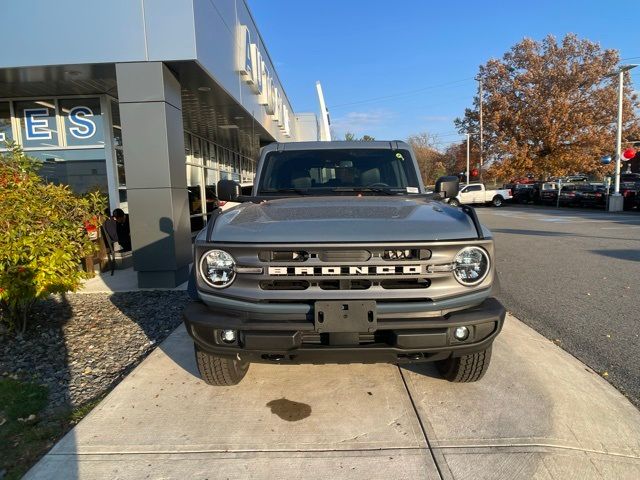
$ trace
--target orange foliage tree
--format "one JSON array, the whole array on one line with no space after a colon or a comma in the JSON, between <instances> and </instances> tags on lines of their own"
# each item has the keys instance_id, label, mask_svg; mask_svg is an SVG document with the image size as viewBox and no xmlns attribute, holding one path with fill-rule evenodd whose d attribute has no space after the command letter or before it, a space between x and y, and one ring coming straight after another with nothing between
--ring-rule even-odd
<instances>
[{"instance_id":1,"label":"orange foliage tree","mask_svg":"<svg viewBox=\"0 0 640 480\"><path fill-rule=\"evenodd\" d=\"M560 43L551 35L540 42L524 38L500 59L492 59L480 67L479 76L483 83L483 110L484 158L490 161L492 174L505 179L529 173L542 178L579 172L595 174L611 173L612 167L602 165L599 160L602 156L612 154L614 150L617 114L617 75L611 76L619 67L619 53L614 50L603 50L598 44L569 33ZM626 72L623 107L623 142L640 138L640 126L635 111L639 105L629 80L629 76ZM454 122L461 133L479 131L479 99L476 95L473 108L466 109L464 117Z\"/></svg>"}]
</instances>

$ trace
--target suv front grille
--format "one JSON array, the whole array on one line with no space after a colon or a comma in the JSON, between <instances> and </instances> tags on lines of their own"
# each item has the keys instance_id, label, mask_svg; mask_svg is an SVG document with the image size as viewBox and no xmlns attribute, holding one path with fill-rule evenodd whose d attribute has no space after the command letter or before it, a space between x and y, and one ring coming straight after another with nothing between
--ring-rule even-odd
<instances>
[{"instance_id":1,"label":"suv front grille","mask_svg":"<svg viewBox=\"0 0 640 480\"><path fill-rule=\"evenodd\" d=\"M431 285L424 263L432 257L432 250L421 248L392 247L383 245L374 247L358 249L350 248L284 249L261 250L258 255L259 260L267 265L264 269L270 280L260 280L259 285L262 290L296 291L316 288L325 291L336 291L367 290L374 288L387 290L416 289L426 289Z\"/></svg>"},{"instance_id":2,"label":"suv front grille","mask_svg":"<svg viewBox=\"0 0 640 480\"><path fill-rule=\"evenodd\" d=\"M231 254L242 269L228 288L213 293L235 299L256 302L273 302L294 303L356 298L374 300L378 302L416 299L420 301L450 297L467 293L470 289L456 281L449 267L460 249L471 244L478 244L493 254L492 240L488 239L481 241L458 240L433 242L324 244L222 244L216 245ZM487 281L477 288L486 288Z\"/></svg>"}]
</instances>

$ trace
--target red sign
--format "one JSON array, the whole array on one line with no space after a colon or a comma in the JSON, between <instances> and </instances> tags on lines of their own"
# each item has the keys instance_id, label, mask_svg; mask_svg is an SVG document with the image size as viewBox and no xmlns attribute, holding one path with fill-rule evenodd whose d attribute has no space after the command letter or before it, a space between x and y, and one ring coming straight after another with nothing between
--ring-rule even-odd
<instances>
[{"instance_id":1,"label":"red sign","mask_svg":"<svg viewBox=\"0 0 640 480\"><path fill-rule=\"evenodd\" d=\"M632 148L628 148L627 150L626 148L622 154L623 159L625 160L629 160L635 157L636 155L636 150Z\"/></svg>"}]
</instances>

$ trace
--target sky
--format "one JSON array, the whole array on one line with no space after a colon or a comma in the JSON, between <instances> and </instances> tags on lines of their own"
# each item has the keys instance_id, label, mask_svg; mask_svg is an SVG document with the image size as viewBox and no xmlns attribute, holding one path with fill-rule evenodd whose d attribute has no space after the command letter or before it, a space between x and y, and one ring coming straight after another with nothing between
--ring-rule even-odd
<instances>
[{"instance_id":1,"label":"sky","mask_svg":"<svg viewBox=\"0 0 640 480\"><path fill-rule=\"evenodd\" d=\"M524 37L540 40L550 34L562 39L568 32L596 42L604 48L618 49L625 63L640 63L639 0L610 0L501 2L497 1L367 0L247 0L285 91L295 112L319 111L315 82L321 81L334 132L342 139L348 130L359 136L366 134L379 139L405 139L410 135L426 131L438 137L438 147L443 149L461 138L454 128L453 120L463 115L465 107L470 107L478 86L475 80L479 66L491 58L499 58ZM631 74L635 90L640 90L640 66Z\"/></svg>"}]
</instances>

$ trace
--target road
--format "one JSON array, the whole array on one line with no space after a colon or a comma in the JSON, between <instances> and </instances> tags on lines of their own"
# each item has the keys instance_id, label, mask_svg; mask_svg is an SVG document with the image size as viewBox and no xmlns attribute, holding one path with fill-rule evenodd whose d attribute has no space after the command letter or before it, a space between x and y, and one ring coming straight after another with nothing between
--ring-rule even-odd
<instances>
[{"instance_id":1,"label":"road","mask_svg":"<svg viewBox=\"0 0 640 480\"><path fill-rule=\"evenodd\" d=\"M496 240L497 264L501 286L500 298L507 310L598 372L630 399L636 406L640 406L640 213L609 214L595 210L556 209L521 206L508 206L503 208L478 208L477 212L482 222L493 231Z\"/></svg>"}]
</instances>

